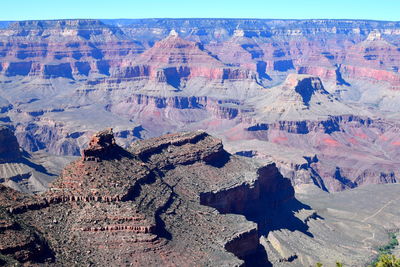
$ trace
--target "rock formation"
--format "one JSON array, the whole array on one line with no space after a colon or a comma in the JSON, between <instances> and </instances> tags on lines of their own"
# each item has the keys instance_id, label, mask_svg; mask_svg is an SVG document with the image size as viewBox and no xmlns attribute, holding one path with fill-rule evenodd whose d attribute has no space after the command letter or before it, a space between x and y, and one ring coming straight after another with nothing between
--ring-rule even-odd
<instances>
[{"instance_id":1,"label":"rock formation","mask_svg":"<svg viewBox=\"0 0 400 267\"><path fill-rule=\"evenodd\" d=\"M399 98L398 94L400 46L398 25L389 22L320 20L305 21L210 19L121 20L76 20L30 21L9 23L0 29L0 123L13 125L20 146L28 152L43 151L58 155L79 155L93 133L113 126L116 140L125 147L135 140L159 136L171 132L203 129L233 143L246 140L259 143L257 152L252 146L239 149L243 151L255 150L254 154L277 159L265 151L286 151L288 156L279 155L280 169L288 173L294 183L314 183L328 191L335 191L370 183L398 182L397 158ZM308 163L305 158L318 157L318 162ZM95 154L91 160L100 160Z\"/></svg>"},{"instance_id":2,"label":"rock formation","mask_svg":"<svg viewBox=\"0 0 400 267\"><path fill-rule=\"evenodd\" d=\"M119 151L120 151L120 147L116 143L112 129L111 128L104 131L98 133L93 136L89 143L89 147L83 150L82 156L82 160L87 161L102 161L100 160L116 157Z\"/></svg>"},{"instance_id":3,"label":"rock formation","mask_svg":"<svg viewBox=\"0 0 400 267\"><path fill-rule=\"evenodd\" d=\"M23 221L27 224L35 246L44 251L42 257L36 258L24 251L28 245L3 242L0 252L7 264L14 262L43 263L50 265L67 265L72 263L102 265L108 264L157 266L162 265L240 265L248 261L268 263L266 255L259 242L259 225L238 214L259 214L262 218L265 209L275 210L283 203L293 198L294 191L288 180L282 177L274 164L261 165L253 160L231 155L224 150L221 141L201 131L167 135L158 138L135 142L127 151L116 145L111 129L95 134L82 157L66 167L59 178L53 182L48 192L34 197L11 193L11 189L0 187L1 209L4 214L4 227L0 228L1 235L10 235L15 232L15 242L29 242L22 237L25 228L13 228L16 223ZM117 157L106 155L117 150L121 152ZM25 253L24 257L18 256Z\"/></svg>"}]
</instances>

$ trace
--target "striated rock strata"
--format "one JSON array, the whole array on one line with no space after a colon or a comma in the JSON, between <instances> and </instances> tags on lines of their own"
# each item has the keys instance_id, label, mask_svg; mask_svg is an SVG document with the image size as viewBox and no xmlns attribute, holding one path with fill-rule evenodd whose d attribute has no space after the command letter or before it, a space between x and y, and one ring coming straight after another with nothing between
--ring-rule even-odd
<instances>
[{"instance_id":1,"label":"striated rock strata","mask_svg":"<svg viewBox=\"0 0 400 267\"><path fill-rule=\"evenodd\" d=\"M278 144L282 150L292 147L304 152L300 159L315 154L320 161L311 167L319 175L317 184L326 190L337 191L368 183L398 182L398 138L400 69L400 29L397 23L389 22L346 20L271 20L241 19L159 19L137 20L80 20L29 21L6 23L0 30L0 123L14 124L20 147L30 152L42 150L57 155L79 155L93 133L111 126L115 132L117 141L124 147L136 140L159 136L171 132L203 129L217 136L236 141L254 139L264 142L268 146ZM297 165L286 158L288 171L298 173ZM250 132L245 129L255 129L259 126L269 128ZM347 118L362 118L349 122ZM303 175L297 181L306 181ZM331 162L340 162L333 167ZM91 160L98 160L95 154ZM345 151L341 156L337 151Z\"/></svg>"},{"instance_id":2,"label":"striated rock strata","mask_svg":"<svg viewBox=\"0 0 400 267\"><path fill-rule=\"evenodd\" d=\"M231 155L224 150L221 141L202 131L167 135L158 138L135 142L127 151L116 145L111 129L94 134L88 148L84 150L82 157L66 167L58 179L53 182L48 192L35 197L9 193L10 189L0 188L4 225L0 227L0 234L7 235L16 230L15 243L26 242L19 244L8 243L2 238L0 252L7 264L14 262L44 263L48 265L66 265L70 264L156 266L162 265L175 266L199 265L228 266L255 263L269 264L264 250L259 241L261 223L257 218L266 216L266 210L274 210L287 200L293 199L294 191L288 180L282 177L274 164L262 165L253 160ZM42 258L36 258L30 255L20 258L20 254L25 252L27 240L32 240L41 251L47 251ZM26 240L24 228L13 228L20 220L29 224L30 234L36 238Z\"/></svg>"}]
</instances>

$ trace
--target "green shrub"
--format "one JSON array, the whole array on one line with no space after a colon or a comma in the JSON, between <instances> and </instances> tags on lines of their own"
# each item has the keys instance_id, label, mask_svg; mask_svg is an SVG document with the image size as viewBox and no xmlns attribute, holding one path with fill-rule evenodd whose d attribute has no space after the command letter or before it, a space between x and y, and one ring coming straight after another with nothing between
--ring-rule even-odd
<instances>
[{"instance_id":1,"label":"green shrub","mask_svg":"<svg viewBox=\"0 0 400 267\"><path fill-rule=\"evenodd\" d=\"M374 266L375 267L400 267L400 259L398 259L393 255L383 254L385 255L381 255L378 260Z\"/></svg>"}]
</instances>

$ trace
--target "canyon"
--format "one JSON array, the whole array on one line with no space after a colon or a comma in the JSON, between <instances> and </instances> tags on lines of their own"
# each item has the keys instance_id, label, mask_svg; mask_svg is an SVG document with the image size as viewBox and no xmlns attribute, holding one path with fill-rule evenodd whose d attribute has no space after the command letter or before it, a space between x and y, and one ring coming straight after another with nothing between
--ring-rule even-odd
<instances>
[{"instance_id":1,"label":"canyon","mask_svg":"<svg viewBox=\"0 0 400 267\"><path fill-rule=\"evenodd\" d=\"M352 267L370 263L388 239L387 232L398 231L400 218L397 207L399 203L400 125L400 22L353 20L175 19L135 19L105 20L80 19L74 20L13 21L0 23L0 265L22 264L48 266L72 265L171 266L201 265L206 266L314 266L318 261L329 267L339 260Z\"/></svg>"},{"instance_id":2,"label":"canyon","mask_svg":"<svg viewBox=\"0 0 400 267\"><path fill-rule=\"evenodd\" d=\"M398 185L370 185L338 193L328 193L312 185L303 184L294 188L289 179L282 176L275 163L230 154L224 148L221 140L200 131L171 134L145 140L135 141L127 150L117 144L112 129L106 129L93 135L87 148L83 149L82 156L68 164L57 178L50 183L46 192L34 195L20 192L0 184L0 264L5 265L53 266L76 265L102 266L106 265L137 266L181 265L228 266L305 266L321 262L329 266L338 260L349 266L357 266L371 262L377 252L377 247L384 245L388 238L387 231L399 228L400 214L396 208L399 204Z\"/></svg>"},{"instance_id":3,"label":"canyon","mask_svg":"<svg viewBox=\"0 0 400 267\"><path fill-rule=\"evenodd\" d=\"M30 153L39 151L60 156L79 156L92 134L111 126L119 143L126 148L134 140L159 136L166 133L201 129L222 138L230 152L273 160L293 184L313 183L326 191L333 192L372 183L393 183L399 180L398 160L399 100L400 25L394 22L338 20L301 20L179 19L148 19L144 20L78 20L24 21L3 23L0 30L0 122L14 130L21 148Z\"/></svg>"},{"instance_id":4,"label":"canyon","mask_svg":"<svg viewBox=\"0 0 400 267\"><path fill-rule=\"evenodd\" d=\"M261 208L276 209L284 202L294 198L294 191L288 179L282 177L274 164L264 165L242 157L229 154L223 148L221 141L201 131L169 135L134 143L126 150L116 144L112 130L110 129L95 134L81 158L68 165L45 193L35 196L19 193L0 184L0 193L2 218L0 232L0 260L7 265L17 262L31 264L58 265L68 265L75 262L93 265L156 265L165 264L169 266L194 264L231 266L240 265L251 260L268 263L265 252L260 244L257 224L242 216L251 210L262 212Z\"/></svg>"}]
</instances>

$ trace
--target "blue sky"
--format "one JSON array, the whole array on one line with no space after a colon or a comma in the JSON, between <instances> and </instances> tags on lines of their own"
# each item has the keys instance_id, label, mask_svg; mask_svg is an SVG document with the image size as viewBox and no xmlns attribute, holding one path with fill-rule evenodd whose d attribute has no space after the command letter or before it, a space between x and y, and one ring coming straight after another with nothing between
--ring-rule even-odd
<instances>
[{"instance_id":1,"label":"blue sky","mask_svg":"<svg viewBox=\"0 0 400 267\"><path fill-rule=\"evenodd\" d=\"M194 17L199 18L269 18L302 19L324 18L339 19L364 19L400 21L400 0L273 0L0 0L0 20L58 19L79 18L186 18Z\"/></svg>"}]
</instances>

